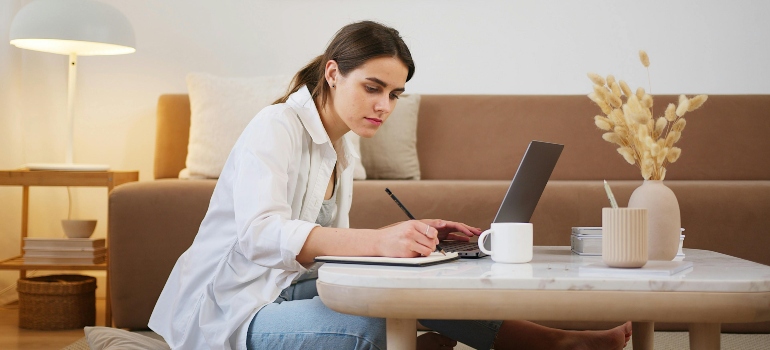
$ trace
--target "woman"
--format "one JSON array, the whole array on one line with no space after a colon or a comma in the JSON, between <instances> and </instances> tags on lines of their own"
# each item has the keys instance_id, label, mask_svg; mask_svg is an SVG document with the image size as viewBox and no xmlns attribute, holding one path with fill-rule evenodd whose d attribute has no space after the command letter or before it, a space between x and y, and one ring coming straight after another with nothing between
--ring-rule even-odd
<instances>
[{"instance_id":1,"label":"woman","mask_svg":"<svg viewBox=\"0 0 770 350\"><path fill-rule=\"evenodd\" d=\"M482 230L460 223L441 220L415 220L398 223L376 230L348 229L348 217L352 196L352 165L358 156L343 137L350 130L363 137L372 137L387 119L415 68L408 49L396 30L373 22L366 21L342 27L324 53L297 73L287 94L273 105L262 110L248 125L236 143L224 167L212 196L209 208L192 245L178 260L155 307L149 325L175 349L298 349L302 348L355 349L385 349L385 320L341 314L326 308L317 296L315 288L315 269L311 267L314 257L322 255L414 257L429 255L439 241L455 231L465 235L452 238L467 240ZM567 332L520 321L426 321L422 323L443 334L428 333L417 340L420 348L453 347L456 339L478 348L488 348L494 344L497 349L516 346L548 349L584 347L602 349L622 348L630 335L629 324L604 332Z\"/></svg>"}]
</instances>

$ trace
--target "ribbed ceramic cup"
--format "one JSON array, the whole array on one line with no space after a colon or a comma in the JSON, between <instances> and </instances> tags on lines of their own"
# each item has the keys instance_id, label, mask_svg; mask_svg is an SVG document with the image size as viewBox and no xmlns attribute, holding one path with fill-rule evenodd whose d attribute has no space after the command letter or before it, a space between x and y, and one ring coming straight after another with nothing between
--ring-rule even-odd
<instances>
[{"instance_id":1,"label":"ribbed ceramic cup","mask_svg":"<svg viewBox=\"0 0 770 350\"><path fill-rule=\"evenodd\" d=\"M602 258L605 264L611 267L632 268L638 268L644 266L648 259L648 218L647 209L641 208L602 208Z\"/></svg>"}]
</instances>

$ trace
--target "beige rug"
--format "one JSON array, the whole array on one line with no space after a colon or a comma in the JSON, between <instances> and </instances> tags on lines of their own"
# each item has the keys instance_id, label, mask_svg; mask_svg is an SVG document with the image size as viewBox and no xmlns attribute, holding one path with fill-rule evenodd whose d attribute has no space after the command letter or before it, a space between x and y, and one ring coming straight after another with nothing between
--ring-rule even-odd
<instances>
[{"instance_id":1,"label":"beige rug","mask_svg":"<svg viewBox=\"0 0 770 350\"><path fill-rule=\"evenodd\" d=\"M67 346L62 349L63 350L90 350L90 348L87 342L85 336L74 343Z\"/></svg>"},{"instance_id":2,"label":"beige rug","mask_svg":"<svg viewBox=\"0 0 770 350\"><path fill-rule=\"evenodd\" d=\"M728 350L738 349L743 350L770 350L770 334L726 334L724 332L721 336L721 349ZM687 332L655 332L654 345L654 350L678 350L689 349L689 336ZM624 349L633 349L632 344L630 344Z\"/></svg>"},{"instance_id":3,"label":"beige rug","mask_svg":"<svg viewBox=\"0 0 770 350\"><path fill-rule=\"evenodd\" d=\"M721 349L726 350L770 350L770 334L721 334ZM654 350L685 350L689 349L689 336L687 332L655 332L654 345ZM469 346L460 343L454 350L473 350ZM630 341L628 345L625 349L628 350L634 349Z\"/></svg>"},{"instance_id":4,"label":"beige rug","mask_svg":"<svg viewBox=\"0 0 770 350\"><path fill-rule=\"evenodd\" d=\"M721 348L727 350L737 349L744 350L770 350L770 334L721 334ZM655 332L654 349L659 350L682 350L689 349L689 338L687 332ZM90 349L84 337L79 340L61 350L90 350ZM461 343L454 349L459 350L471 350L473 349ZM632 343L630 343L625 349L633 349Z\"/></svg>"}]
</instances>

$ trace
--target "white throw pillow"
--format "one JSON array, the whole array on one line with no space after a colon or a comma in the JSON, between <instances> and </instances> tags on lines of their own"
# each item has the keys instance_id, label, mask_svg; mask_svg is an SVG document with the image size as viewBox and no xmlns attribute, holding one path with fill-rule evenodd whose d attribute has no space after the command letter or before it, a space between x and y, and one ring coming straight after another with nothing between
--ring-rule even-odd
<instances>
[{"instance_id":1,"label":"white throw pillow","mask_svg":"<svg viewBox=\"0 0 770 350\"><path fill-rule=\"evenodd\" d=\"M361 157L360 136L351 131L346 134L348 140L359 155L358 159L354 165L354 180L365 180L367 176L366 175L366 170L362 164Z\"/></svg>"},{"instance_id":2,"label":"white throw pillow","mask_svg":"<svg viewBox=\"0 0 770 350\"><path fill-rule=\"evenodd\" d=\"M87 342L91 350L166 350L171 348L165 342L143 335L115 328L105 327L85 327L84 330Z\"/></svg>"},{"instance_id":3,"label":"white throw pillow","mask_svg":"<svg viewBox=\"0 0 770 350\"><path fill-rule=\"evenodd\" d=\"M180 178L218 178L229 154L237 139L250 121L260 110L271 104L285 93L292 77L287 75L244 78L221 77L205 73L191 73L186 76L191 108L190 133L186 163L186 168L180 172Z\"/></svg>"},{"instance_id":4,"label":"white throw pillow","mask_svg":"<svg viewBox=\"0 0 770 350\"><path fill-rule=\"evenodd\" d=\"M420 95L413 94L411 95L402 95L398 101L394 110L377 132L374 137L361 139L361 159L368 179L405 179L420 180L419 162L416 148L418 112L420 103Z\"/></svg>"}]
</instances>

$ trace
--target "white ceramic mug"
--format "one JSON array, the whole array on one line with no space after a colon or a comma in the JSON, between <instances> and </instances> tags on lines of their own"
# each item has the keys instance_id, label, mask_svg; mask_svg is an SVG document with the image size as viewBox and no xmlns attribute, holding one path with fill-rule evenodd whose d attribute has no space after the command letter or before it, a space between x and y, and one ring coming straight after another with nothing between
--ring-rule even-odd
<instances>
[{"instance_id":1,"label":"white ceramic mug","mask_svg":"<svg viewBox=\"0 0 770 350\"><path fill-rule=\"evenodd\" d=\"M483 252L491 256L493 261L500 263L525 263L532 260L533 252L533 227L531 223L491 223L492 228L483 232L480 236L478 242L479 249ZM487 250L484 245L484 240L490 235L491 243L491 250Z\"/></svg>"}]
</instances>

